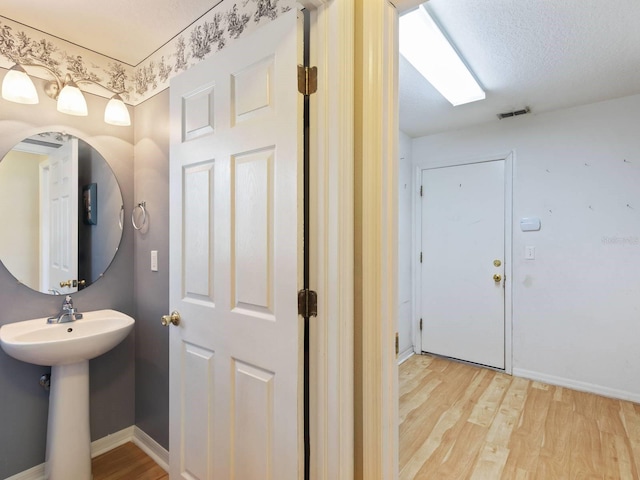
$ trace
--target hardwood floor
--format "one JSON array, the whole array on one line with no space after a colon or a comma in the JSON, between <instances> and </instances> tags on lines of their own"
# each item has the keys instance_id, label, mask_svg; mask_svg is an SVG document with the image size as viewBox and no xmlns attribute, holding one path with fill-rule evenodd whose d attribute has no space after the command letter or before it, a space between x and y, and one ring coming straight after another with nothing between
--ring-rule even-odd
<instances>
[{"instance_id":1,"label":"hardwood floor","mask_svg":"<svg viewBox=\"0 0 640 480\"><path fill-rule=\"evenodd\" d=\"M92 460L92 464L93 480L169 480L168 473L159 466L137 446L129 442L97 457Z\"/></svg>"},{"instance_id":2,"label":"hardwood floor","mask_svg":"<svg viewBox=\"0 0 640 480\"><path fill-rule=\"evenodd\" d=\"M528 479L552 480L559 479L638 479L640 470L640 405L539 383L507 375L487 369L426 355L412 357L400 366L400 480L423 479L523 480Z\"/></svg>"}]
</instances>

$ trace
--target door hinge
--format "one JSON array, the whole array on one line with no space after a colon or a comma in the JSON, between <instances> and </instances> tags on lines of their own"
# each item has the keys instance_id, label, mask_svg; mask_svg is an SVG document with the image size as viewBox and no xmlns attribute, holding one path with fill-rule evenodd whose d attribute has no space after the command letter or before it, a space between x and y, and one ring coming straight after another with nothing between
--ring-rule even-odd
<instances>
[{"instance_id":1,"label":"door hinge","mask_svg":"<svg viewBox=\"0 0 640 480\"><path fill-rule=\"evenodd\" d=\"M396 359L399 355L399 334L400 333L396 332L395 337L395 349Z\"/></svg>"},{"instance_id":2,"label":"door hinge","mask_svg":"<svg viewBox=\"0 0 640 480\"><path fill-rule=\"evenodd\" d=\"M420 189L420 195L422 198L423 194L423 187L421 184Z\"/></svg>"},{"instance_id":3,"label":"door hinge","mask_svg":"<svg viewBox=\"0 0 640 480\"><path fill-rule=\"evenodd\" d=\"M298 292L298 314L306 318L309 317L317 317L317 294L315 291L307 289L303 289Z\"/></svg>"},{"instance_id":4,"label":"door hinge","mask_svg":"<svg viewBox=\"0 0 640 480\"><path fill-rule=\"evenodd\" d=\"M423 254L421 251L420 253L419 260L421 264L423 261Z\"/></svg>"},{"instance_id":5,"label":"door hinge","mask_svg":"<svg viewBox=\"0 0 640 480\"><path fill-rule=\"evenodd\" d=\"M420 331L424 330L423 329L423 319L421 318L420 317L419 326Z\"/></svg>"},{"instance_id":6,"label":"door hinge","mask_svg":"<svg viewBox=\"0 0 640 480\"><path fill-rule=\"evenodd\" d=\"M316 93L317 89L317 67L311 67L300 65L298 65L298 92L306 96Z\"/></svg>"}]
</instances>

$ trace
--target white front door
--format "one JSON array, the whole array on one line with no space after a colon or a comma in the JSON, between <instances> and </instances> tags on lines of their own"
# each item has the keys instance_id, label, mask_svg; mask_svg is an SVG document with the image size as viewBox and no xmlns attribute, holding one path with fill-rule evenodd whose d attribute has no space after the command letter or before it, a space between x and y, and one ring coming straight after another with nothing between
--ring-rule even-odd
<instances>
[{"instance_id":1,"label":"white front door","mask_svg":"<svg viewBox=\"0 0 640 480\"><path fill-rule=\"evenodd\" d=\"M41 167L41 190L43 197L41 204L41 273L41 291L46 292L54 291L64 294L77 292L77 283L62 287L62 285L77 280L78 258L78 139L71 138L49 155L45 165Z\"/></svg>"},{"instance_id":2,"label":"white front door","mask_svg":"<svg viewBox=\"0 0 640 480\"><path fill-rule=\"evenodd\" d=\"M428 352L503 369L505 365L505 292L504 288L505 256L505 160L422 170L422 220L421 225L422 243L421 284L422 350Z\"/></svg>"},{"instance_id":3,"label":"white front door","mask_svg":"<svg viewBox=\"0 0 640 480\"><path fill-rule=\"evenodd\" d=\"M292 480L299 478L302 470L302 434L301 321L297 314L297 296L301 275L301 96L297 92L297 66L300 40L296 10L292 10L171 80L170 253L170 306L181 314L181 324L170 331L170 475L172 479Z\"/></svg>"}]
</instances>

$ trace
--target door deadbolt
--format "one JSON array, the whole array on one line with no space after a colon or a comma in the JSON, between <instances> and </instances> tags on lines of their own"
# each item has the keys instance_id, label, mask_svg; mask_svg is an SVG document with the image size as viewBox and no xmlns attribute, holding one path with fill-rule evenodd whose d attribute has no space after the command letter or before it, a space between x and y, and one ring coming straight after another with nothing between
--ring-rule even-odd
<instances>
[{"instance_id":1,"label":"door deadbolt","mask_svg":"<svg viewBox=\"0 0 640 480\"><path fill-rule=\"evenodd\" d=\"M496 267L500 267L502 264L500 260L497 259L493 261L493 265Z\"/></svg>"},{"instance_id":2,"label":"door deadbolt","mask_svg":"<svg viewBox=\"0 0 640 480\"><path fill-rule=\"evenodd\" d=\"M162 316L161 321L161 322L163 326L167 326L171 325L178 326L180 323L181 318L179 312L177 311L172 311L170 315L166 315Z\"/></svg>"}]
</instances>

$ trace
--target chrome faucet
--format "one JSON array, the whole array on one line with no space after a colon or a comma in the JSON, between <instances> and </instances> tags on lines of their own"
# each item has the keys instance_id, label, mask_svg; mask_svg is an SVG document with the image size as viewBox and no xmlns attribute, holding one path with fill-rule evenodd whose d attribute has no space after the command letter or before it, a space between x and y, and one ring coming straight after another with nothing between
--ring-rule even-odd
<instances>
[{"instance_id":1,"label":"chrome faucet","mask_svg":"<svg viewBox=\"0 0 640 480\"><path fill-rule=\"evenodd\" d=\"M47 323L51 324L60 323L65 323L74 321L82 318L83 314L77 312L76 308L74 308L72 299L70 295L66 295L65 299L62 305L61 312L56 316L47 318Z\"/></svg>"}]
</instances>

